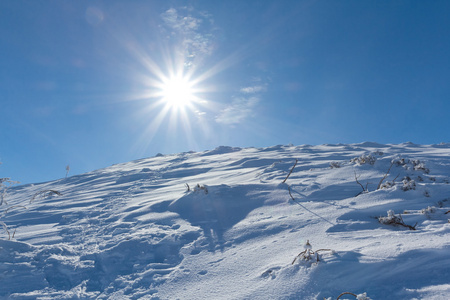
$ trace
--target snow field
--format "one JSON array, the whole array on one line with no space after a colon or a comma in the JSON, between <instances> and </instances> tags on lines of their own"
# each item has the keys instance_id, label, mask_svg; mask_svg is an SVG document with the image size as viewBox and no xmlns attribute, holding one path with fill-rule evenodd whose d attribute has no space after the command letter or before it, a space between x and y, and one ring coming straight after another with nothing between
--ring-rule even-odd
<instances>
[{"instance_id":1,"label":"snow field","mask_svg":"<svg viewBox=\"0 0 450 300\"><path fill-rule=\"evenodd\" d=\"M336 297L346 291L358 294L366 293L372 299L447 299L450 294L449 266L450 198L450 145L416 145L409 143L394 145L364 143L351 145L291 146L277 146L265 148L242 148L222 147L200 153L191 152L143 159L51 182L8 188L7 205L1 205L0 220L8 226L9 235L3 231L0 241L0 298L9 299L319 299ZM313 250L330 249L319 253L320 261L294 261L308 239ZM415 229L379 223L390 210ZM30 203L34 194L46 190L55 190L63 194L38 197ZM282 183L289 173L297 158L298 162L286 182ZM390 167L389 173L383 181L383 188L376 189ZM350 294L339 299L353 299Z\"/></svg>"}]
</instances>

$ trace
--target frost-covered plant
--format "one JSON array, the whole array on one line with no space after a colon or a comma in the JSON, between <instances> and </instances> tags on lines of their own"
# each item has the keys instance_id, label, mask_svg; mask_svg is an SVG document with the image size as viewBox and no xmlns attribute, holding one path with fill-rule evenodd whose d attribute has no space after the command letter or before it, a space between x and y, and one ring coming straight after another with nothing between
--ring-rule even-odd
<instances>
[{"instance_id":1,"label":"frost-covered plant","mask_svg":"<svg viewBox=\"0 0 450 300\"><path fill-rule=\"evenodd\" d=\"M333 250L329 249L321 249L314 251L313 252L312 247L308 239L304 246L305 250L299 253L294 259L291 264L294 264L297 260L300 262L305 262L316 263L320 261L320 258L318 253L322 251L327 251L334 252Z\"/></svg>"},{"instance_id":2,"label":"frost-covered plant","mask_svg":"<svg viewBox=\"0 0 450 300\"><path fill-rule=\"evenodd\" d=\"M401 214L400 213L397 217L395 214L393 210L389 210L386 217L378 217L378 221L382 224L388 225L401 226L409 228L411 230L416 230L417 223L413 226L405 224L402 218Z\"/></svg>"},{"instance_id":3,"label":"frost-covered plant","mask_svg":"<svg viewBox=\"0 0 450 300\"><path fill-rule=\"evenodd\" d=\"M413 160L402 158L396 158L398 159L393 159L392 162L393 163L397 166L401 166L405 168L406 169L411 169L415 171L422 171L427 174L431 171L425 166L425 163L424 163L419 160Z\"/></svg>"},{"instance_id":4,"label":"frost-covered plant","mask_svg":"<svg viewBox=\"0 0 450 300\"><path fill-rule=\"evenodd\" d=\"M401 158L396 158L398 159L393 159L392 162L393 163L397 166L401 166L405 167L409 162L409 159Z\"/></svg>"},{"instance_id":5,"label":"frost-covered plant","mask_svg":"<svg viewBox=\"0 0 450 300\"><path fill-rule=\"evenodd\" d=\"M363 155L359 157L356 157L352 159L351 160L352 163L355 163L359 165L367 164L374 165L377 159L376 157L370 154L368 155Z\"/></svg>"},{"instance_id":6,"label":"frost-covered plant","mask_svg":"<svg viewBox=\"0 0 450 300\"><path fill-rule=\"evenodd\" d=\"M407 176L402 180L403 184L402 189L403 191L414 190L415 190L416 186L416 184L414 180L413 180L408 176Z\"/></svg>"},{"instance_id":7,"label":"frost-covered plant","mask_svg":"<svg viewBox=\"0 0 450 300\"><path fill-rule=\"evenodd\" d=\"M368 297L366 292L365 292L361 294L357 294L359 295L349 292L344 292L339 295L336 300L339 300L342 296L346 295L350 295L354 296L357 300L373 300L369 297ZM332 298L330 297L328 298L324 298L324 300L332 300Z\"/></svg>"},{"instance_id":8,"label":"frost-covered plant","mask_svg":"<svg viewBox=\"0 0 450 300\"><path fill-rule=\"evenodd\" d=\"M428 206L426 209L422 209L421 212L423 214L428 215L436 212L436 208L433 206Z\"/></svg>"},{"instance_id":9,"label":"frost-covered plant","mask_svg":"<svg viewBox=\"0 0 450 300\"><path fill-rule=\"evenodd\" d=\"M30 204L37 198L45 199L46 198L50 197L54 195L60 196L62 195L59 191L53 190L41 190L43 191L36 192L30 200Z\"/></svg>"},{"instance_id":10,"label":"frost-covered plant","mask_svg":"<svg viewBox=\"0 0 450 300\"><path fill-rule=\"evenodd\" d=\"M14 181L13 181L9 178L0 178L0 206L4 204L7 205L9 204L5 201L7 194L7 189L11 186L20 182ZM0 224L4 231L8 234L9 238L8 237L9 241L11 239L11 235L6 224L0 220ZM4 214L8 211L11 207L4 211Z\"/></svg>"},{"instance_id":11,"label":"frost-covered plant","mask_svg":"<svg viewBox=\"0 0 450 300\"><path fill-rule=\"evenodd\" d=\"M424 163L419 160L411 160L412 166L413 164L413 169L417 171L422 171L427 174L428 174L430 170L427 168L426 167Z\"/></svg>"},{"instance_id":12,"label":"frost-covered plant","mask_svg":"<svg viewBox=\"0 0 450 300\"><path fill-rule=\"evenodd\" d=\"M389 181L381 184L380 189L388 189L395 186L395 181L393 180L394 181Z\"/></svg>"},{"instance_id":13,"label":"frost-covered plant","mask_svg":"<svg viewBox=\"0 0 450 300\"><path fill-rule=\"evenodd\" d=\"M450 199L450 198L446 198L446 199L441 200L437 202L437 204L439 208L443 208Z\"/></svg>"},{"instance_id":14,"label":"frost-covered plant","mask_svg":"<svg viewBox=\"0 0 450 300\"><path fill-rule=\"evenodd\" d=\"M7 194L7 189L13 185L20 183L17 181L13 181L9 178L0 178L0 205L6 204L5 205L9 204L5 201Z\"/></svg>"},{"instance_id":15,"label":"frost-covered plant","mask_svg":"<svg viewBox=\"0 0 450 300\"><path fill-rule=\"evenodd\" d=\"M4 222L0 221L0 224L3 229L8 235L8 240L11 240L11 235L9 230L7 226ZM14 238L15 232L15 230L12 237L13 238Z\"/></svg>"},{"instance_id":16,"label":"frost-covered plant","mask_svg":"<svg viewBox=\"0 0 450 300\"><path fill-rule=\"evenodd\" d=\"M198 184L193 188L194 193L195 192L205 192L203 193L208 194L208 190L207 186ZM189 185L186 184L188 188L188 191L190 191Z\"/></svg>"},{"instance_id":17,"label":"frost-covered plant","mask_svg":"<svg viewBox=\"0 0 450 300\"><path fill-rule=\"evenodd\" d=\"M367 294L365 291L364 293L360 294L359 293L356 297L357 300L371 300L371 298L367 296Z\"/></svg>"},{"instance_id":18,"label":"frost-covered plant","mask_svg":"<svg viewBox=\"0 0 450 300\"><path fill-rule=\"evenodd\" d=\"M340 168L341 166L342 165L338 162L332 161L334 162L330 162L330 168L333 168L331 169L336 168Z\"/></svg>"}]
</instances>

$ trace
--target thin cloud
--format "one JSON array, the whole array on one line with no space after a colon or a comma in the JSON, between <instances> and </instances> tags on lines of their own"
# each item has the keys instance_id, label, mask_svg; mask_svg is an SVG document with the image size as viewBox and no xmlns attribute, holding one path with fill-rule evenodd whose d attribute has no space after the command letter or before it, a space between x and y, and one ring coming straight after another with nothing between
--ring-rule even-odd
<instances>
[{"instance_id":1,"label":"thin cloud","mask_svg":"<svg viewBox=\"0 0 450 300\"><path fill-rule=\"evenodd\" d=\"M215 37L213 33L214 31L214 21L209 13L202 12L198 12L191 8L183 8L179 9L171 8L164 12L161 16L165 26L165 29L169 31L168 38L176 41L180 43L184 58L186 67L191 67L200 64L203 58L212 54L214 49L214 43Z\"/></svg>"},{"instance_id":2,"label":"thin cloud","mask_svg":"<svg viewBox=\"0 0 450 300\"><path fill-rule=\"evenodd\" d=\"M257 78L252 81L257 81L257 84L244 87L239 90L240 95L233 99L232 103L227 107L221 111L219 115L216 118L216 122L219 123L229 125L234 125L238 124L251 117L255 114L255 109L260 101L261 97L261 94L267 90L267 84L263 83L261 79Z\"/></svg>"},{"instance_id":3,"label":"thin cloud","mask_svg":"<svg viewBox=\"0 0 450 300\"><path fill-rule=\"evenodd\" d=\"M222 110L219 116L216 117L216 122L229 125L234 125L240 123L250 116L253 112L254 107L257 105L260 99L257 97L251 97L249 98L237 98L232 101L231 105Z\"/></svg>"},{"instance_id":4,"label":"thin cloud","mask_svg":"<svg viewBox=\"0 0 450 300\"><path fill-rule=\"evenodd\" d=\"M177 9L171 8L161 15L164 22L171 28L185 34L189 33L191 31L198 29L199 25L202 21L199 19L189 16L184 16L184 17L179 15Z\"/></svg>"},{"instance_id":5,"label":"thin cloud","mask_svg":"<svg viewBox=\"0 0 450 300\"><path fill-rule=\"evenodd\" d=\"M265 85L258 85L254 86L250 86L242 88L241 88L240 92L246 94L253 94L261 92L265 92L267 88L266 87Z\"/></svg>"}]
</instances>

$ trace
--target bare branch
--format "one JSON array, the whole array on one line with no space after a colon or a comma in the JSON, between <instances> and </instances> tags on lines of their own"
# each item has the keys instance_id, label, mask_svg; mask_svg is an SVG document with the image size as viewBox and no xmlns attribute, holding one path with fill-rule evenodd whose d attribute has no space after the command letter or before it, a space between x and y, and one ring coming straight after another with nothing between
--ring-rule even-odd
<instances>
[{"instance_id":1,"label":"bare branch","mask_svg":"<svg viewBox=\"0 0 450 300\"><path fill-rule=\"evenodd\" d=\"M387 177L388 176L391 169L394 163L395 162L391 162L391 164L383 178L381 179L377 187L377 191L378 190L380 189L383 182Z\"/></svg>"},{"instance_id":2,"label":"bare branch","mask_svg":"<svg viewBox=\"0 0 450 300\"><path fill-rule=\"evenodd\" d=\"M294 259L291 264L293 265L297 259L299 257L305 254L306 252L306 250L305 250L301 252L294 258Z\"/></svg>"},{"instance_id":3,"label":"bare branch","mask_svg":"<svg viewBox=\"0 0 450 300\"><path fill-rule=\"evenodd\" d=\"M320 251L334 251L331 249L320 249L315 251L316 253Z\"/></svg>"},{"instance_id":4,"label":"bare branch","mask_svg":"<svg viewBox=\"0 0 450 300\"><path fill-rule=\"evenodd\" d=\"M355 297L357 297L357 295L353 293L349 292L344 292L340 294L337 298L337 300L341 299L339 298L342 297L344 295L351 295Z\"/></svg>"},{"instance_id":5,"label":"bare branch","mask_svg":"<svg viewBox=\"0 0 450 300\"><path fill-rule=\"evenodd\" d=\"M9 210L20 207L26 209L28 208L22 205L13 205L15 206L11 206L7 208L4 212L5 215Z\"/></svg>"},{"instance_id":6,"label":"bare branch","mask_svg":"<svg viewBox=\"0 0 450 300\"><path fill-rule=\"evenodd\" d=\"M32 198L29 203L31 204L35 199L39 196L43 198L45 198L54 195L60 196L62 195L59 191L53 190L41 190L43 191L36 192Z\"/></svg>"},{"instance_id":7,"label":"bare branch","mask_svg":"<svg viewBox=\"0 0 450 300\"><path fill-rule=\"evenodd\" d=\"M296 201L294 197L292 196L290 187L288 187L289 194L293 201Z\"/></svg>"},{"instance_id":8,"label":"bare branch","mask_svg":"<svg viewBox=\"0 0 450 300\"><path fill-rule=\"evenodd\" d=\"M289 177L293 171L298 161L298 160L297 158L294 164L286 178L284 179L282 183L285 183L286 181Z\"/></svg>"},{"instance_id":9,"label":"bare branch","mask_svg":"<svg viewBox=\"0 0 450 300\"><path fill-rule=\"evenodd\" d=\"M360 196L359 195L367 192L368 190L367 188L368 184L367 182L366 187L365 189L364 187L358 180L358 178L356 174L356 171L354 171L355 177L356 182L361 186L362 189L363 190L354 197Z\"/></svg>"},{"instance_id":10,"label":"bare branch","mask_svg":"<svg viewBox=\"0 0 450 300\"><path fill-rule=\"evenodd\" d=\"M364 192L365 189L363 185L358 181L358 178L356 174L356 171L354 171L355 177L356 182L360 185Z\"/></svg>"},{"instance_id":11,"label":"bare branch","mask_svg":"<svg viewBox=\"0 0 450 300\"><path fill-rule=\"evenodd\" d=\"M11 238L11 236L7 226L4 222L0 221L0 225L2 225L4 229L7 233L9 237L8 240L12 239Z\"/></svg>"}]
</instances>

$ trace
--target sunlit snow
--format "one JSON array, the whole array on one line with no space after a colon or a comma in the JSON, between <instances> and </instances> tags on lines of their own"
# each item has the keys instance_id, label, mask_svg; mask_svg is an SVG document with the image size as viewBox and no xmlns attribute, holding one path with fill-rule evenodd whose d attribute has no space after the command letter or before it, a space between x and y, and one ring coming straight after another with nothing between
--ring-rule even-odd
<instances>
[{"instance_id":1,"label":"sunlit snow","mask_svg":"<svg viewBox=\"0 0 450 300\"><path fill-rule=\"evenodd\" d=\"M396 145L358 144L283 146L260 148L219 147L211 151L163 155L116 165L103 169L54 181L7 188L1 207L0 258L0 299L335 299L344 292L342 299L372 299L447 299L450 294L450 144L418 145L410 143ZM400 219L406 226L396 224Z\"/></svg>"}]
</instances>

